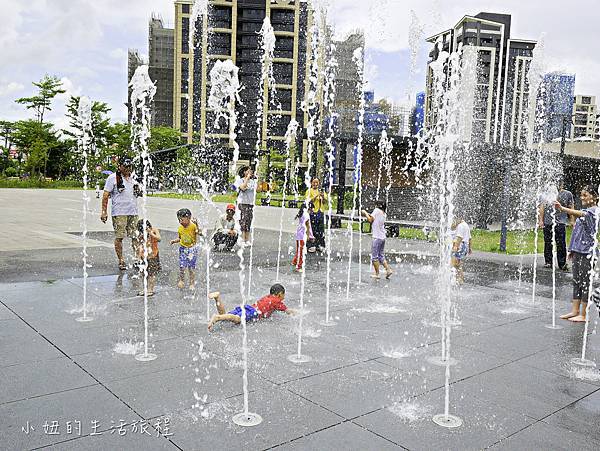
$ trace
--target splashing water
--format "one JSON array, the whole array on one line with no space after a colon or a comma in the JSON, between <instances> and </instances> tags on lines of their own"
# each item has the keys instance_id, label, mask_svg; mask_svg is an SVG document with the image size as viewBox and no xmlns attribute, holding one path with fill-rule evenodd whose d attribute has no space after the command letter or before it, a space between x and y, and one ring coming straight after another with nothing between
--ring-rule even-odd
<instances>
[{"instance_id":1,"label":"splashing water","mask_svg":"<svg viewBox=\"0 0 600 451\"><path fill-rule=\"evenodd\" d=\"M233 145L233 158L232 165L235 168L239 159L239 146L236 141L237 115L235 108L235 102L241 103L239 92L241 88L238 75L240 70L230 59L222 61L218 59L210 72L211 87L207 104L208 108L212 109L215 114L215 120L214 125L216 129L221 129L221 118L228 124L230 141Z\"/></svg>"},{"instance_id":2,"label":"splashing water","mask_svg":"<svg viewBox=\"0 0 600 451\"><path fill-rule=\"evenodd\" d=\"M404 423L413 423L421 421L430 415L432 411L431 406L423 406L415 402L402 401L394 404L388 408L388 411L395 415Z\"/></svg>"},{"instance_id":3,"label":"splashing water","mask_svg":"<svg viewBox=\"0 0 600 451\"><path fill-rule=\"evenodd\" d=\"M118 354L127 355L136 355L140 351L142 347L142 343L141 343L127 341L125 342L116 343L113 348L113 352Z\"/></svg>"},{"instance_id":4,"label":"splashing water","mask_svg":"<svg viewBox=\"0 0 600 451\"><path fill-rule=\"evenodd\" d=\"M132 90L131 94L132 114L132 148L137 150L143 165L142 192L142 213L143 225L148 222L147 204L148 178L153 165L149 155L148 142L150 135L151 104L157 90L148 73L148 66L144 65L137 68L130 83ZM154 360L156 356L148 353L148 246L144 245L142 269L143 273L144 307L144 353L135 357L139 360ZM148 234L147 227L143 227L143 237L144 243L148 243Z\"/></svg>"},{"instance_id":5,"label":"splashing water","mask_svg":"<svg viewBox=\"0 0 600 451\"><path fill-rule=\"evenodd\" d=\"M597 368L583 367L571 367L569 372L569 376L573 379L577 379L587 381L596 382L600 381L600 372Z\"/></svg>"},{"instance_id":6,"label":"splashing water","mask_svg":"<svg viewBox=\"0 0 600 451\"><path fill-rule=\"evenodd\" d=\"M406 312L406 309L403 308L396 305L388 304L370 304L363 307L353 308L352 311L363 313L375 313L379 314L384 313L393 314Z\"/></svg>"},{"instance_id":7,"label":"splashing water","mask_svg":"<svg viewBox=\"0 0 600 451\"><path fill-rule=\"evenodd\" d=\"M380 346L380 351L384 357L395 359L401 359L407 357L411 355L411 353L402 348L398 347L388 347Z\"/></svg>"}]
</instances>

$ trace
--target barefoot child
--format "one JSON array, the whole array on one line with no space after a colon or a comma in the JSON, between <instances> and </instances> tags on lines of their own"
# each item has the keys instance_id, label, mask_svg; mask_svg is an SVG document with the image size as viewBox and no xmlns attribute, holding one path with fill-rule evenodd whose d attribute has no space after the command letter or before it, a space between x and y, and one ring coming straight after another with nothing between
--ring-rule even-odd
<instances>
[{"instance_id":1,"label":"barefoot child","mask_svg":"<svg viewBox=\"0 0 600 451\"><path fill-rule=\"evenodd\" d=\"M588 185L582 189L580 194L583 210L577 210L565 207L558 202L554 203L558 210L576 218L568 250L568 259L572 260L573 285L572 308L570 312L560 316L573 322L585 322L590 284L590 274L592 270L592 260L597 229L599 212L597 206L598 194L595 188Z\"/></svg>"},{"instance_id":2,"label":"barefoot child","mask_svg":"<svg viewBox=\"0 0 600 451\"><path fill-rule=\"evenodd\" d=\"M194 273L196 266L198 253L197 242L197 238L201 233L196 219L192 217L191 210L184 208L177 211L177 215L180 225L178 229L179 239L171 240L171 244L179 243L179 263L180 271L179 275L178 288L183 289L185 284L184 280L186 268L188 270L189 278L189 287L191 291L195 288Z\"/></svg>"},{"instance_id":3,"label":"barefoot child","mask_svg":"<svg viewBox=\"0 0 600 451\"><path fill-rule=\"evenodd\" d=\"M456 282L463 285L464 281L463 261L466 256L472 254L471 243L471 235L470 228L466 222L458 215L454 220L451 229L451 234L453 241L451 259L451 266L455 269L456 275Z\"/></svg>"},{"instance_id":4,"label":"barefoot child","mask_svg":"<svg viewBox=\"0 0 600 451\"><path fill-rule=\"evenodd\" d=\"M313 209L313 204L309 202L308 208L308 212L305 211L306 207L306 203L303 202L300 206L298 213L295 218L298 222L296 234L296 252L291 264L296 266L296 272L303 272L304 244L305 246L307 235L309 241L314 241L315 239L313 235L310 218L310 214Z\"/></svg>"},{"instance_id":5,"label":"barefoot child","mask_svg":"<svg viewBox=\"0 0 600 451\"><path fill-rule=\"evenodd\" d=\"M274 311L281 311L292 316L296 311L287 307L284 303L285 295L285 288L279 284L275 284L270 289L270 294L262 298L254 304L250 305L244 305L246 321L251 321L263 318L269 318ZM208 330L211 331L214 324L222 321L228 321L237 324L241 324L242 309L239 305L227 313L221 299L219 292L214 292L209 294L209 298L215 300L218 314L214 315L208 325Z\"/></svg>"},{"instance_id":6,"label":"barefoot child","mask_svg":"<svg viewBox=\"0 0 600 451\"><path fill-rule=\"evenodd\" d=\"M379 272L381 263L383 265L386 271L386 279L389 279L393 273L386 259L385 258L384 251L386 236L385 224L386 218L386 203L382 201L378 201L375 208L370 215L365 209L361 212L363 216L365 216L368 222L371 223L372 231L372 250L371 259L375 273L370 276L378 280L380 277Z\"/></svg>"},{"instance_id":7,"label":"barefoot child","mask_svg":"<svg viewBox=\"0 0 600 451\"><path fill-rule=\"evenodd\" d=\"M153 296L155 287L156 275L161 269L159 255L158 244L161 240L160 231L156 228L152 227L150 221L146 220L146 227L147 241L144 243L144 223L142 218L137 222L138 240L139 244L138 249L137 256L141 263L139 267L143 274L143 261L146 254L147 258L147 276L148 274L147 283L147 296ZM138 292L138 296L144 296L144 291L142 290Z\"/></svg>"}]
</instances>

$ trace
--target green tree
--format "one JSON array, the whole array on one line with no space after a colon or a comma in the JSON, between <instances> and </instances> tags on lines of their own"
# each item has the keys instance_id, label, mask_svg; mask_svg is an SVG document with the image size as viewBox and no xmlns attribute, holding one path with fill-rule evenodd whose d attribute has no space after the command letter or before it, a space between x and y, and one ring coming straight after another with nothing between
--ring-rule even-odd
<instances>
[{"instance_id":1,"label":"green tree","mask_svg":"<svg viewBox=\"0 0 600 451\"><path fill-rule=\"evenodd\" d=\"M168 127L164 127L153 127L151 130L151 135L148 144L149 149L151 152L159 150L173 148L181 145L182 140L180 132L172 128Z\"/></svg>"},{"instance_id":2,"label":"green tree","mask_svg":"<svg viewBox=\"0 0 600 451\"><path fill-rule=\"evenodd\" d=\"M46 177L47 175L58 176L56 173L48 174L48 164L50 163L53 168L58 166L53 161L56 159L64 159L62 152L58 153L55 150L62 150L64 143L60 141L58 136L53 128L52 124L38 122L34 120L27 120L14 122L14 129L11 136L11 140L18 150L26 155L26 160L24 165L25 169L33 174Z\"/></svg>"},{"instance_id":3,"label":"green tree","mask_svg":"<svg viewBox=\"0 0 600 451\"><path fill-rule=\"evenodd\" d=\"M37 87L39 91L36 96L20 98L14 101L19 104L26 105L26 108L35 110L36 118L39 123L43 123L44 115L46 111L51 111L51 107L52 101L56 95L67 92L62 87L62 82L57 76L50 76L46 74L39 82L33 82L32 84Z\"/></svg>"},{"instance_id":4,"label":"green tree","mask_svg":"<svg viewBox=\"0 0 600 451\"><path fill-rule=\"evenodd\" d=\"M127 123L122 123L118 122L110 125L107 130L107 140L106 147L108 147L112 150L113 154L118 153L128 152L131 147L131 126Z\"/></svg>"},{"instance_id":5,"label":"green tree","mask_svg":"<svg viewBox=\"0 0 600 451\"><path fill-rule=\"evenodd\" d=\"M25 167L31 174L41 177L46 168L50 150L48 143L39 138L33 141L30 145Z\"/></svg>"}]
</instances>

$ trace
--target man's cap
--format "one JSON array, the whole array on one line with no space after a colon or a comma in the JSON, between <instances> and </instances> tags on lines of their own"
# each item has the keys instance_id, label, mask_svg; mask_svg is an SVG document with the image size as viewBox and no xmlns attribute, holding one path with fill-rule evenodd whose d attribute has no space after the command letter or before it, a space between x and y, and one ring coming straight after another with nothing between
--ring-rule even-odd
<instances>
[{"instance_id":1,"label":"man's cap","mask_svg":"<svg viewBox=\"0 0 600 451\"><path fill-rule=\"evenodd\" d=\"M226 206L226 210L231 210L235 211L235 209L236 209L234 204L229 204Z\"/></svg>"},{"instance_id":2,"label":"man's cap","mask_svg":"<svg viewBox=\"0 0 600 451\"><path fill-rule=\"evenodd\" d=\"M121 158L119 164L126 167L130 167L133 166L133 163L131 159L129 158Z\"/></svg>"}]
</instances>

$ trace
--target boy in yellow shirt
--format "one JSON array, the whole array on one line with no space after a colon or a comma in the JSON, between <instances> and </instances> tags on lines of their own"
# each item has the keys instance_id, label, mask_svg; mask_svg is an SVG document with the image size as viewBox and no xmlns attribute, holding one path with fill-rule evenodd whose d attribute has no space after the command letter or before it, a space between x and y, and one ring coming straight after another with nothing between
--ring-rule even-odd
<instances>
[{"instance_id":1,"label":"boy in yellow shirt","mask_svg":"<svg viewBox=\"0 0 600 451\"><path fill-rule=\"evenodd\" d=\"M308 202L313 204L314 208L310 214L311 227L315 240L312 242L315 243L308 248L308 252L323 252L326 246L325 239L325 227L324 214L328 199L327 193L320 187L320 180L317 178L313 178L311 182L311 186L307 191L306 195Z\"/></svg>"},{"instance_id":2,"label":"boy in yellow shirt","mask_svg":"<svg viewBox=\"0 0 600 451\"><path fill-rule=\"evenodd\" d=\"M189 277L189 287L191 291L195 288L194 273L196 266L198 253L197 242L197 238L201 233L196 219L192 217L191 210L184 208L177 211L177 217L180 224L178 231L179 239L171 240L171 244L180 243L179 254L179 265L180 269L178 285L180 289L184 288L185 270L188 269Z\"/></svg>"}]
</instances>

